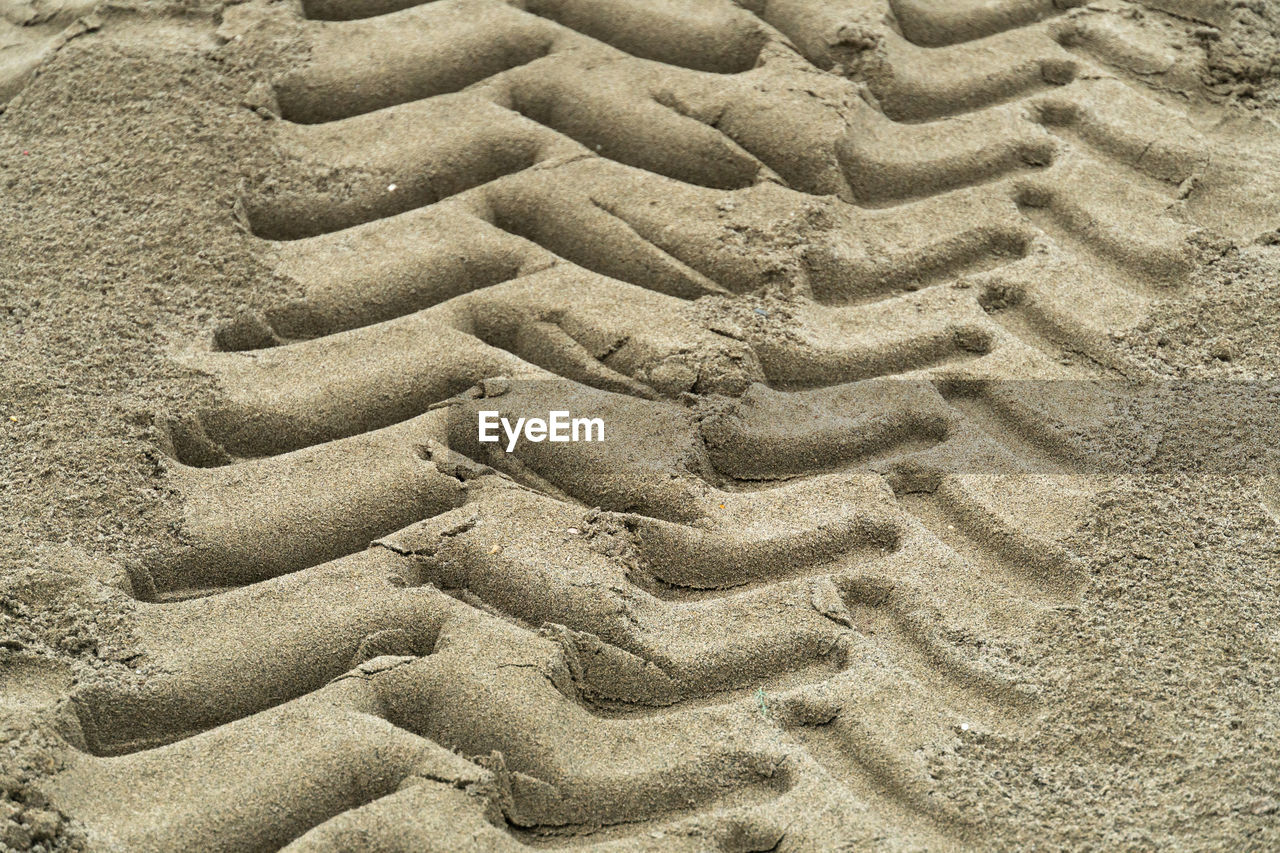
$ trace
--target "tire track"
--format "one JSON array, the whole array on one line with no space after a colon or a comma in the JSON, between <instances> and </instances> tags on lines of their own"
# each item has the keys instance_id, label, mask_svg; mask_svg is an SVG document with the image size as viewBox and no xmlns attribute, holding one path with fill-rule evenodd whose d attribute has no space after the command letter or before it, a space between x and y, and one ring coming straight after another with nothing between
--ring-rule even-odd
<instances>
[{"instance_id":1,"label":"tire track","mask_svg":"<svg viewBox=\"0 0 1280 853\"><path fill-rule=\"evenodd\" d=\"M1199 92L1197 75L1161 39L1160 25L1225 23L1225 8L1213 3L1145 4L1180 17L1147 14L1157 29L1142 29L1143 4L1126 4L1115 10L1080 9L1076 3L943 4L857 0L829 4L798 0L745 4L765 21L785 33L810 62L860 82L880 119L855 123L840 152L851 179L857 202L880 205L908 203L921 194L974 186L1008 191L1028 223L1046 237L1039 275L1024 276L1038 264L1014 264L1018 304L1002 324L1035 347L1072 349L1107 367L1133 372L1106 354L1105 340L1144 314L1148 303L1185 289L1203 235L1195 221L1218 226L1220 219L1204 209L1189 215L1188 194L1207 181L1248 195L1239 178L1211 155L1214 145L1191 126L1180 106L1171 108L1159 87ZM1110 328L1097 326L1098 317L1111 317Z\"/></svg>"},{"instance_id":2,"label":"tire track","mask_svg":"<svg viewBox=\"0 0 1280 853\"><path fill-rule=\"evenodd\" d=\"M394 850L486 842L505 850L591 833L600 847L675 849L816 849L832 839L899 837L939 849L975 839L918 757L966 725L1016 729L1030 698L974 648L1070 599L1079 583L1077 560L1062 545L1092 488L1051 398L1012 399L1002 380L1094 376L1061 365L1062 343L1112 367L1108 339L1182 282L1194 262L1194 230L1166 210L1209 159L1184 120L1062 47L1080 22L1053 3L791 2L586 3L578 0L306 2L312 61L278 83L279 139L300 173L249 187L242 214L304 296L226 325L191 365L216 377L221 396L172 424L173 479L188 499L185 544L140 576L138 630L161 673L138 685L90 685L75 697L86 753L52 783L54 801L104 837L139 850L182 845L311 849L375 838ZM513 416L556 408L591 411L617 426L608 446L527 444L510 453L474 441L478 407Z\"/></svg>"},{"instance_id":3,"label":"tire track","mask_svg":"<svg viewBox=\"0 0 1280 853\"><path fill-rule=\"evenodd\" d=\"M901 675L892 680L902 702L918 709L964 697L971 712L997 701L1006 717L1016 688L967 663L941 636L949 596L937 585L940 575L967 573L962 559L893 505L892 493L871 472L844 483L856 516L810 527L811 517L785 523L785 507L806 503L803 495L830 495L841 475L754 493L711 492L701 500L722 508L723 542L679 520L698 485L659 488L639 510L602 518L575 505L542 496L473 469L466 504L382 541L381 547L245 589L173 605L152 605L155 620L169 636L168 666L180 676L152 680L143 694L114 690L82 695L83 722L100 753L128 752L297 698L343 672L355 644L415 655L434 655L437 618L411 618L409 613L451 589L463 603L506 614L517 625L552 625L579 696L611 706L677 706L767 684L773 692L825 688L842 668L856 671L860 685L868 678L859 661L883 657L884 643L848 630L863 619L885 620L908 650L940 686L902 696ZM886 744L869 743L853 759L875 776L891 776L899 789L890 800L949 824L955 819L929 797L926 777ZM653 475L631 476L608 458L578 460L574 479L553 481L557 491L581 494L585 483L601 481L597 467L610 471L612 483L653 483ZM570 531L609 525L616 517L624 531L623 560L604 560ZM716 598L666 604L642 591L654 581L679 589L724 589ZM742 515L779 519L779 530L752 543L731 535ZM374 606L351 605L299 633L296 622L314 623L315 598L359 603L364 590L376 592ZM779 566L826 560L821 576L787 581ZM551 477L555 473L527 455L508 471ZM651 581L638 580L626 557L632 549ZM691 709L751 707L749 697L727 706L695 702ZM258 660L253 679L244 678L243 653ZM175 608L184 608L186 628L173 637ZM178 751L171 772L181 774L190 754ZM513 518L535 520L529 528L510 529ZM921 428L911 425L920 413L904 413L908 433ZM807 665L798 682L790 674L797 662ZM655 405L620 396L618 405ZM906 466L917 480L926 465ZM670 444L669 430L649 438ZM759 577L764 586L735 591ZM337 658L315 654L337 645ZM583 495L592 503L608 497L600 493ZM598 580L585 568L600 563Z\"/></svg>"}]
</instances>

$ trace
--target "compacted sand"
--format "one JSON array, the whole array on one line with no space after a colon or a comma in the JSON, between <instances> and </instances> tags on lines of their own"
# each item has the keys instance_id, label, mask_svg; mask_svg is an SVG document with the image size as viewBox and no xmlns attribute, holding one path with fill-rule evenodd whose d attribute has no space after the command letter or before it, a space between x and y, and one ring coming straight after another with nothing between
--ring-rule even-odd
<instances>
[{"instance_id":1,"label":"compacted sand","mask_svg":"<svg viewBox=\"0 0 1280 853\"><path fill-rule=\"evenodd\" d=\"M435 0L47 3L0 4L0 834L0 848L48 850L846 850L1269 850L1280 846L1280 418L1280 6L1265 0ZM554 409L604 421L604 442L478 442L478 412L541 418Z\"/></svg>"}]
</instances>

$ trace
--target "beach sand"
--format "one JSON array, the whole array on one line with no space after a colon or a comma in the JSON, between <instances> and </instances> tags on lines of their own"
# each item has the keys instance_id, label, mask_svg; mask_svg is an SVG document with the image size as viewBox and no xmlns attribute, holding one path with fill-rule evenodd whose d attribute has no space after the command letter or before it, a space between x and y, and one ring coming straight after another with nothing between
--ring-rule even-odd
<instances>
[{"instance_id":1,"label":"beach sand","mask_svg":"<svg viewBox=\"0 0 1280 853\"><path fill-rule=\"evenodd\" d=\"M1280 479L1276 474L1280 280L1280 7L1223 0L653 0L324 0L211 4L146 1L95 5L8 3L0 10L0 831L0 848L47 850L936 850L1265 850L1280 846ZM514 421L564 411L603 422L603 441L482 443L476 426L486 410Z\"/></svg>"}]
</instances>

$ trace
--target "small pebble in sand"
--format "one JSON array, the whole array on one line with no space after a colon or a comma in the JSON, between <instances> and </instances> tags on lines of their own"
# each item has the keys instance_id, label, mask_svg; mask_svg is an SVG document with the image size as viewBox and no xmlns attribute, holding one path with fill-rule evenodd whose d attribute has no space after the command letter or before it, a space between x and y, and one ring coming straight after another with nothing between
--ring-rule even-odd
<instances>
[{"instance_id":1,"label":"small pebble in sand","mask_svg":"<svg viewBox=\"0 0 1280 853\"><path fill-rule=\"evenodd\" d=\"M393 183L388 185L387 189L389 192L393 192L397 189L397 185Z\"/></svg>"},{"instance_id":2,"label":"small pebble in sand","mask_svg":"<svg viewBox=\"0 0 1280 853\"><path fill-rule=\"evenodd\" d=\"M1210 355L1217 360L1226 361L1232 361L1235 355L1235 349L1230 341L1223 339L1218 339L1210 346Z\"/></svg>"},{"instance_id":3,"label":"small pebble in sand","mask_svg":"<svg viewBox=\"0 0 1280 853\"><path fill-rule=\"evenodd\" d=\"M582 531L578 528L574 527L566 528L566 532L572 535L579 535Z\"/></svg>"},{"instance_id":4,"label":"small pebble in sand","mask_svg":"<svg viewBox=\"0 0 1280 853\"><path fill-rule=\"evenodd\" d=\"M1280 803L1273 799L1263 799L1255 801L1251 806L1250 809L1251 814L1258 816L1265 815L1274 814L1280 810Z\"/></svg>"}]
</instances>

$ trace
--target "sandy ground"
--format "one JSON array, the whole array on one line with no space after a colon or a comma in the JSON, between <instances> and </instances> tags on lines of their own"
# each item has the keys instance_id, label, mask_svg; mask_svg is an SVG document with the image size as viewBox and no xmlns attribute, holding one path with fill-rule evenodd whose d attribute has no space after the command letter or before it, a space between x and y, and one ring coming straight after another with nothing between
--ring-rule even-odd
<instances>
[{"instance_id":1,"label":"sandy ground","mask_svg":"<svg viewBox=\"0 0 1280 853\"><path fill-rule=\"evenodd\" d=\"M1280 844L1280 604L1280 482L1275 472L1275 365L1280 363L1280 10L1266 2L945 3L916 0L435 3L4 5L0 47L0 648L0 847L19 849L508 849L572 845L621 850L1273 849ZM563 407L606 419L607 442L497 450L474 440L476 410L521 416ZM1105 394L1154 387L1170 390L1137 416Z\"/></svg>"}]
</instances>

